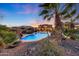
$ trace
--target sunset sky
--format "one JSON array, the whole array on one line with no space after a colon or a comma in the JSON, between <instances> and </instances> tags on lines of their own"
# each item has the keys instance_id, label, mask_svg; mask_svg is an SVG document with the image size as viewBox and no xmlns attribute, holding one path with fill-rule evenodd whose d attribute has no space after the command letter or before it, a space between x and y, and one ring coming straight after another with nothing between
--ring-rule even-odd
<instances>
[{"instance_id":1,"label":"sunset sky","mask_svg":"<svg viewBox=\"0 0 79 59\"><path fill-rule=\"evenodd\" d=\"M21 4L18 3L17 5L17 3L13 4L9 3L11 4L6 3L8 4L0 4L0 16L4 15L3 16L3 18L0 18L1 19L0 22L1 24L5 24L9 26L17 26L24 25L28 25L39 22L39 20L43 19L39 16L40 7L39 9L38 5L40 4L23 4L25 3Z\"/></svg>"},{"instance_id":2,"label":"sunset sky","mask_svg":"<svg viewBox=\"0 0 79 59\"><path fill-rule=\"evenodd\" d=\"M3 24L9 26L17 26L26 25L30 25L42 23L43 19L41 15L40 17L39 14L40 10L39 3L13 3L15 4L11 3L5 3L1 4L0 2L0 16L3 16L3 18L0 17L0 24ZM50 23L52 23L51 20ZM46 21L45 23L47 23ZM79 7L78 6L78 8L79 8ZM78 10L78 12L79 12L79 11Z\"/></svg>"}]
</instances>

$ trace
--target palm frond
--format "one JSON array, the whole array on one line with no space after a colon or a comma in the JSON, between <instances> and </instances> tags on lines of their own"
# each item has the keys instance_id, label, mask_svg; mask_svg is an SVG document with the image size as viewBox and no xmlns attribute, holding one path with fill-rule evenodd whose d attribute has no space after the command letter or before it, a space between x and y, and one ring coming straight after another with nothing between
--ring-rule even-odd
<instances>
[{"instance_id":1,"label":"palm frond","mask_svg":"<svg viewBox=\"0 0 79 59\"><path fill-rule=\"evenodd\" d=\"M59 14L63 15L67 13L67 12L68 11L64 10Z\"/></svg>"},{"instance_id":2,"label":"palm frond","mask_svg":"<svg viewBox=\"0 0 79 59\"><path fill-rule=\"evenodd\" d=\"M70 18L70 14L66 14L63 18L65 19Z\"/></svg>"},{"instance_id":3,"label":"palm frond","mask_svg":"<svg viewBox=\"0 0 79 59\"><path fill-rule=\"evenodd\" d=\"M51 17L48 17L47 20L50 21L51 19Z\"/></svg>"},{"instance_id":4,"label":"palm frond","mask_svg":"<svg viewBox=\"0 0 79 59\"><path fill-rule=\"evenodd\" d=\"M45 4L40 4L39 7L49 6L48 5L50 4L48 3L43 3Z\"/></svg>"},{"instance_id":5,"label":"palm frond","mask_svg":"<svg viewBox=\"0 0 79 59\"><path fill-rule=\"evenodd\" d=\"M73 6L75 6L75 3L69 3L65 4L66 8L64 8L68 10L72 9Z\"/></svg>"},{"instance_id":6,"label":"palm frond","mask_svg":"<svg viewBox=\"0 0 79 59\"><path fill-rule=\"evenodd\" d=\"M45 19L49 17L49 15L45 15L44 18Z\"/></svg>"},{"instance_id":7,"label":"palm frond","mask_svg":"<svg viewBox=\"0 0 79 59\"><path fill-rule=\"evenodd\" d=\"M79 19L79 13L75 18L75 19Z\"/></svg>"},{"instance_id":8,"label":"palm frond","mask_svg":"<svg viewBox=\"0 0 79 59\"><path fill-rule=\"evenodd\" d=\"M38 6L41 7L45 9L49 9L49 7L50 3L45 3Z\"/></svg>"},{"instance_id":9,"label":"palm frond","mask_svg":"<svg viewBox=\"0 0 79 59\"><path fill-rule=\"evenodd\" d=\"M48 11L46 10L42 10L42 12L38 15L44 15L48 13Z\"/></svg>"},{"instance_id":10,"label":"palm frond","mask_svg":"<svg viewBox=\"0 0 79 59\"><path fill-rule=\"evenodd\" d=\"M71 11L70 14L72 16L74 16L76 13L76 9L75 9Z\"/></svg>"},{"instance_id":11,"label":"palm frond","mask_svg":"<svg viewBox=\"0 0 79 59\"><path fill-rule=\"evenodd\" d=\"M79 13L76 17L75 16L73 20L72 18L72 22L77 21L75 20L79 20Z\"/></svg>"},{"instance_id":12,"label":"palm frond","mask_svg":"<svg viewBox=\"0 0 79 59\"><path fill-rule=\"evenodd\" d=\"M72 21L73 22L75 22L77 19L74 18Z\"/></svg>"},{"instance_id":13,"label":"palm frond","mask_svg":"<svg viewBox=\"0 0 79 59\"><path fill-rule=\"evenodd\" d=\"M49 5L53 8L56 8L58 5L58 3L53 3Z\"/></svg>"},{"instance_id":14,"label":"palm frond","mask_svg":"<svg viewBox=\"0 0 79 59\"><path fill-rule=\"evenodd\" d=\"M72 9L75 4L71 3L68 3L63 6L65 7L64 10L62 10L61 14L64 15L70 10ZM74 11L75 13L75 10Z\"/></svg>"}]
</instances>

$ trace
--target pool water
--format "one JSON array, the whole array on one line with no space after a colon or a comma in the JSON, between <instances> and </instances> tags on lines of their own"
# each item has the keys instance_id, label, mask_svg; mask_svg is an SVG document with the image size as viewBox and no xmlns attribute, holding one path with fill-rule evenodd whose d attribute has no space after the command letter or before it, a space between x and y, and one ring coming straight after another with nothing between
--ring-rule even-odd
<instances>
[{"instance_id":1,"label":"pool water","mask_svg":"<svg viewBox=\"0 0 79 59\"><path fill-rule=\"evenodd\" d=\"M47 35L49 34L40 32L38 33L34 33L29 35L22 38L21 39L21 40L26 41L35 41L40 40L49 36Z\"/></svg>"}]
</instances>

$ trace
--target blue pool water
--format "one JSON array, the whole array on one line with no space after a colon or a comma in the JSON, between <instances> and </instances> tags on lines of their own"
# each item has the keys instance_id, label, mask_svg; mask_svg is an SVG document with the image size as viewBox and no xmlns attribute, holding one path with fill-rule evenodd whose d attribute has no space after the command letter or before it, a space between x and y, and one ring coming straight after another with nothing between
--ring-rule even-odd
<instances>
[{"instance_id":1,"label":"blue pool water","mask_svg":"<svg viewBox=\"0 0 79 59\"><path fill-rule=\"evenodd\" d=\"M34 33L29 35L22 38L21 39L21 40L28 41L35 41L40 40L47 37L49 35L46 33L38 32L40 33Z\"/></svg>"}]
</instances>

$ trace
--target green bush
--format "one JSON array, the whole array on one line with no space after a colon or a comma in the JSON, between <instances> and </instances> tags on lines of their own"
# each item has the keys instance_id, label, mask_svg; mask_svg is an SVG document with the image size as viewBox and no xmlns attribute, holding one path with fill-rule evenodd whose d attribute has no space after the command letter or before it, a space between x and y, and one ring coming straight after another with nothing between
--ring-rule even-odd
<instances>
[{"instance_id":1,"label":"green bush","mask_svg":"<svg viewBox=\"0 0 79 59\"><path fill-rule=\"evenodd\" d=\"M72 29L74 30L70 29L72 30L68 29L64 29L64 35L68 36L75 39L79 39L79 29Z\"/></svg>"},{"instance_id":2,"label":"green bush","mask_svg":"<svg viewBox=\"0 0 79 59\"><path fill-rule=\"evenodd\" d=\"M0 25L0 30L6 30L6 31L10 29L4 25Z\"/></svg>"},{"instance_id":3,"label":"green bush","mask_svg":"<svg viewBox=\"0 0 79 59\"><path fill-rule=\"evenodd\" d=\"M1 36L5 44L12 43L13 41L17 39L16 36L17 35L13 32L10 32L6 31L2 30L4 31L0 31Z\"/></svg>"},{"instance_id":4,"label":"green bush","mask_svg":"<svg viewBox=\"0 0 79 59\"><path fill-rule=\"evenodd\" d=\"M0 25L0 47L6 46L5 47L14 42L17 38L16 37L16 33L15 33L11 31L10 32L10 28L5 26L6 25Z\"/></svg>"}]
</instances>

